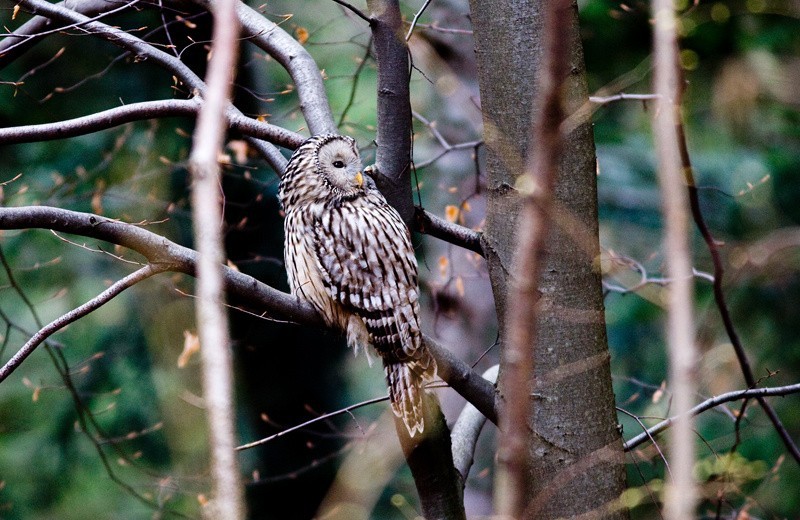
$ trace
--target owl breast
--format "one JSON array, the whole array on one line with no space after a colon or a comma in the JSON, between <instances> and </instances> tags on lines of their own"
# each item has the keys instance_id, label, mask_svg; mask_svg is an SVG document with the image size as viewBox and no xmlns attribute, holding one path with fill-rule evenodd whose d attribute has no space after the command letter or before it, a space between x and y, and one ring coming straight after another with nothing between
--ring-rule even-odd
<instances>
[{"instance_id":1,"label":"owl breast","mask_svg":"<svg viewBox=\"0 0 800 520\"><path fill-rule=\"evenodd\" d=\"M310 301L322 315L327 324L340 327L346 331L350 314L335 300L330 296L326 288L322 277L315 250L313 227L315 223L315 215L322 210L311 205L299 210L291 210L286 213L285 220L286 241L285 258L287 274L290 290L295 296Z\"/></svg>"}]
</instances>

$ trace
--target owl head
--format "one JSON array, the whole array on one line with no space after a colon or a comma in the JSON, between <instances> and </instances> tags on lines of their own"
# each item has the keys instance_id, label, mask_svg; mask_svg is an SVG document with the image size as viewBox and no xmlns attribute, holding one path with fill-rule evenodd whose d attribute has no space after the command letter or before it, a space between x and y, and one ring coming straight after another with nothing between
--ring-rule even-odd
<instances>
[{"instance_id":1,"label":"owl head","mask_svg":"<svg viewBox=\"0 0 800 520\"><path fill-rule=\"evenodd\" d=\"M365 177L355 140L351 137L333 134L325 134L311 137L295 150L288 164L280 186L280 196L285 208L287 204L306 203L316 201L344 201L354 199L365 194L370 185L371 180Z\"/></svg>"}]
</instances>

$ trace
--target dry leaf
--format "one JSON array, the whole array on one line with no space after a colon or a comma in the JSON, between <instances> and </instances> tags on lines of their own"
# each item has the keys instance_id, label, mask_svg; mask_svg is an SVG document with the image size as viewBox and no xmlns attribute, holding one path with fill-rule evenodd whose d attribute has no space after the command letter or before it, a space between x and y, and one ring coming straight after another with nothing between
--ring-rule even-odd
<instances>
[{"instance_id":1,"label":"dry leaf","mask_svg":"<svg viewBox=\"0 0 800 520\"><path fill-rule=\"evenodd\" d=\"M458 276L455 281L455 288L458 295L463 298L465 294L465 288L463 278L460 276Z\"/></svg>"},{"instance_id":2,"label":"dry leaf","mask_svg":"<svg viewBox=\"0 0 800 520\"><path fill-rule=\"evenodd\" d=\"M438 261L440 272L441 277L446 277L448 269L449 262L447 257L445 256L441 256Z\"/></svg>"},{"instance_id":3,"label":"dry leaf","mask_svg":"<svg viewBox=\"0 0 800 520\"><path fill-rule=\"evenodd\" d=\"M178 368L184 368L188 363L192 356L199 351L200 347L199 337L190 331L186 330L184 332L184 343L183 350L180 355L177 362Z\"/></svg>"},{"instance_id":4,"label":"dry leaf","mask_svg":"<svg viewBox=\"0 0 800 520\"><path fill-rule=\"evenodd\" d=\"M659 388L659 389L654 392L652 398L652 403L655 404L659 402L663 396L665 390L666 384L667 383L663 382L662 383Z\"/></svg>"},{"instance_id":5,"label":"dry leaf","mask_svg":"<svg viewBox=\"0 0 800 520\"><path fill-rule=\"evenodd\" d=\"M100 179L96 184L95 190L92 195L91 202L91 206L93 213L100 215L104 214L103 213L103 198L106 188L106 184L104 180Z\"/></svg>"},{"instance_id":6,"label":"dry leaf","mask_svg":"<svg viewBox=\"0 0 800 520\"><path fill-rule=\"evenodd\" d=\"M448 222L455 223L458 217L459 210L458 210L457 206L451 205L447 205L445 209L445 217Z\"/></svg>"},{"instance_id":7,"label":"dry leaf","mask_svg":"<svg viewBox=\"0 0 800 520\"><path fill-rule=\"evenodd\" d=\"M308 30L303 27L297 27L295 30L295 35L297 40L301 45L304 44L308 41L309 35Z\"/></svg>"},{"instance_id":8,"label":"dry leaf","mask_svg":"<svg viewBox=\"0 0 800 520\"><path fill-rule=\"evenodd\" d=\"M236 164L246 164L248 157L248 150L249 148L247 142L243 140L233 140L228 142L227 147L233 152Z\"/></svg>"}]
</instances>

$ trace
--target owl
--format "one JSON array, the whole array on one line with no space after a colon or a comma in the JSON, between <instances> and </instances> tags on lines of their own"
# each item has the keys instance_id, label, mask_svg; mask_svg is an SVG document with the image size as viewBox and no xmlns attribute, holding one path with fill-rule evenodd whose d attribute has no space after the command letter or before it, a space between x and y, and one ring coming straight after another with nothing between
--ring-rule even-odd
<instances>
[{"instance_id":1,"label":"owl","mask_svg":"<svg viewBox=\"0 0 800 520\"><path fill-rule=\"evenodd\" d=\"M400 216L375 187L373 180L364 175L355 140L347 136L328 134L314 136L304 142L292 155L279 185L279 196L285 215L285 261L291 293L312 303L329 325L344 332L350 347L367 351L372 346L383 362L393 413L402 419L411 437L424 431L422 396L424 382L433 379L436 373L435 361L422 342L419 321L417 265L408 230Z\"/></svg>"}]
</instances>

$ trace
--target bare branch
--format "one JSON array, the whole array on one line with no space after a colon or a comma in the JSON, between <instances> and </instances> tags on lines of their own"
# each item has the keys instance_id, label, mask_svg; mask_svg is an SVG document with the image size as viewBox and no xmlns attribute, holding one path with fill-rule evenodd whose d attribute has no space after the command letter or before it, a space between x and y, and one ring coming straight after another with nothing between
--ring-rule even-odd
<instances>
[{"instance_id":1,"label":"bare branch","mask_svg":"<svg viewBox=\"0 0 800 520\"><path fill-rule=\"evenodd\" d=\"M462 479L462 485L466 482L473 460L477 441L487 419L473 404L467 403L458 418L452 430L451 437L454 464ZM494 365L483 373L482 377L492 383L496 382L499 369L499 365Z\"/></svg>"},{"instance_id":2,"label":"bare branch","mask_svg":"<svg viewBox=\"0 0 800 520\"><path fill-rule=\"evenodd\" d=\"M155 233L137 226L96 215L43 206L14 208L0 207L0 229L24 229L37 228L59 231L94 238L129 248L144 256L149 262L157 264L168 264L170 271L179 272L194 276L198 257L196 251L177 244ZM227 267L223 272L226 289L261 310L288 321L321 326L322 320L310 304L266 285L252 277Z\"/></svg>"},{"instance_id":3,"label":"bare branch","mask_svg":"<svg viewBox=\"0 0 800 520\"><path fill-rule=\"evenodd\" d=\"M300 107L311 134L332 133L337 132L320 71L316 63L303 46L282 28L242 2L236 2L236 13L242 28L243 36L276 59L287 71L295 83L300 101ZM195 3L208 9L212 9L217 0L194 0Z\"/></svg>"},{"instance_id":4,"label":"bare branch","mask_svg":"<svg viewBox=\"0 0 800 520\"><path fill-rule=\"evenodd\" d=\"M453 144L449 143L437 128L434 122L430 121L422 115L416 112L412 112L413 117L424 124L443 149L436 156L424 161L414 163L416 168L424 168L434 163L444 156L455 151L473 149L477 154L477 148L485 144L483 140L471 141Z\"/></svg>"},{"instance_id":5,"label":"bare branch","mask_svg":"<svg viewBox=\"0 0 800 520\"><path fill-rule=\"evenodd\" d=\"M460 225L450 222L435 215L415 205L415 229L420 232L442 240L477 253L483 256L484 252L481 243L481 233Z\"/></svg>"},{"instance_id":6,"label":"bare branch","mask_svg":"<svg viewBox=\"0 0 800 520\"><path fill-rule=\"evenodd\" d=\"M126 247L142 255L151 263L164 266L166 270L195 276L198 255L194 250L184 247L150 231L130 224L109 219L96 215L43 206L13 208L0 207L0 229L24 229L39 228L90 237ZM296 323L322 327L324 322L311 304L286 293L277 290L244 273L225 267L223 273L226 290L233 296L239 297L258 309L272 316ZM437 361L438 373L450 386L484 413L494 422L497 418L494 409L494 388L449 351L430 339L425 339Z\"/></svg>"},{"instance_id":7,"label":"bare branch","mask_svg":"<svg viewBox=\"0 0 800 520\"><path fill-rule=\"evenodd\" d=\"M366 49L364 55L353 74L352 86L348 100L339 118L338 125L341 126L344 122L350 109L351 109L355 100L359 78L363 70L367 63L372 51L371 49L372 45L372 38L371 36L365 47Z\"/></svg>"},{"instance_id":8,"label":"bare branch","mask_svg":"<svg viewBox=\"0 0 800 520\"><path fill-rule=\"evenodd\" d=\"M338 415L349 414L354 410L369 405L388 400L388 396L375 398L351 405L333 412L327 413L314 418L297 425L285 429L275 434L237 447L237 451L241 451L259 446L286 435L290 433L307 427L318 422L324 421Z\"/></svg>"},{"instance_id":9,"label":"bare branch","mask_svg":"<svg viewBox=\"0 0 800 520\"><path fill-rule=\"evenodd\" d=\"M118 281L97 296L80 306L65 314L43 327L26 342L0 369L0 383L4 380L19 367L22 362L42 343L54 333L97 309L131 286L156 274L169 270L167 265L148 264Z\"/></svg>"},{"instance_id":10,"label":"bare branch","mask_svg":"<svg viewBox=\"0 0 800 520\"><path fill-rule=\"evenodd\" d=\"M167 100L143 102L118 107L86 116L59 122L14 127L0 128L0 144L13 144L67 138L104 130L135 121L178 116L195 117L202 106L199 97L186 100ZM227 112L228 128L251 138L250 142L267 160L276 172L282 173L285 166L285 159L276 149L261 140L291 149L296 148L305 138L299 134L274 125L248 118L231 107Z\"/></svg>"},{"instance_id":11,"label":"bare branch","mask_svg":"<svg viewBox=\"0 0 800 520\"><path fill-rule=\"evenodd\" d=\"M677 110L676 119L676 129L682 169L686 178L689 202L693 219L702 236L711 256L714 268L713 281L713 291L715 302L723 322L724 327L735 353L746 383L750 387L756 387L757 383L751 365L744 347L734 325L730 310L727 304L723 288L724 268L721 257L718 243L714 238L705 220L700 205L698 189L694 177L694 171L689 155L687 141L681 113ZM788 451L795 461L800 465L800 450L788 432L771 404L762 397L756 397L757 401L769 418ZM769 254L767 249L761 249L759 255Z\"/></svg>"},{"instance_id":12,"label":"bare branch","mask_svg":"<svg viewBox=\"0 0 800 520\"><path fill-rule=\"evenodd\" d=\"M48 35L53 34L71 29L76 29L81 28L91 21L96 21L108 16L129 8L136 4L141 0L130 0L132 1L114 9L105 10L83 21L76 22L62 26L49 30L43 30L42 32L29 36L12 33L8 36L8 39L16 39L21 40L7 48L7 52L11 52L18 46L22 45L29 38L38 39Z\"/></svg>"},{"instance_id":13,"label":"bare branch","mask_svg":"<svg viewBox=\"0 0 800 520\"><path fill-rule=\"evenodd\" d=\"M200 106L199 100L195 98L186 100L168 100L137 103L118 107L86 116L64 121L34 125L0 128L0 144L14 144L67 138L82 135L107 129L131 122L159 118L178 116L195 116Z\"/></svg>"},{"instance_id":14,"label":"bare branch","mask_svg":"<svg viewBox=\"0 0 800 520\"><path fill-rule=\"evenodd\" d=\"M667 323L667 341L670 366L670 387L673 393L672 405L679 416L676 427L672 430L669 457L673 480L666 490L665 505L665 519L678 520L694 516L697 494L693 475L695 447L692 416L686 413L691 407L696 388L696 366L697 352L694 335L694 290L688 222L688 197L684 186L676 127L680 105L681 86L678 68L676 22L673 2L669 0L653 0L652 7L654 20L653 41L654 65L654 90L659 97L654 125L665 232L666 263L669 276L673 281L668 294Z\"/></svg>"},{"instance_id":15,"label":"bare branch","mask_svg":"<svg viewBox=\"0 0 800 520\"><path fill-rule=\"evenodd\" d=\"M363 20L370 24L372 23L372 20L365 14L360 10L351 4L343 0L332 0L336 3L344 7L359 17Z\"/></svg>"},{"instance_id":16,"label":"bare branch","mask_svg":"<svg viewBox=\"0 0 800 520\"><path fill-rule=\"evenodd\" d=\"M588 101L598 104L605 104L617 101L626 100L633 100L642 101L657 100L661 97L657 94L634 94L620 93L615 95L605 96L590 96Z\"/></svg>"},{"instance_id":17,"label":"bare branch","mask_svg":"<svg viewBox=\"0 0 800 520\"><path fill-rule=\"evenodd\" d=\"M174 74L191 89L196 90L202 94L205 89L205 84L189 67L175 57L156 48L146 42L119 28L113 27L98 21L91 21L88 17L73 10L41 0L23 0L18 4L33 14L42 15L57 21L69 23L81 23L83 28L89 33L95 35L131 52L138 58L154 62L168 70Z\"/></svg>"},{"instance_id":18,"label":"bare branch","mask_svg":"<svg viewBox=\"0 0 800 520\"><path fill-rule=\"evenodd\" d=\"M226 259L221 229L223 220L220 172L218 157L223 149L226 127L226 114L236 67L239 27L235 12L237 0L218 0L213 7L214 23L206 90L194 134L194 141L188 164L193 179L191 194L193 231L198 250L197 277L197 295L195 311L201 347L203 394L206 405L213 488L213 502L203 516L232 520L242 519L245 515L244 492L241 482L238 461L235 452L236 440L233 368L228 319L225 304L223 265Z\"/></svg>"},{"instance_id":19,"label":"bare branch","mask_svg":"<svg viewBox=\"0 0 800 520\"><path fill-rule=\"evenodd\" d=\"M745 390L731 391L708 399L690 409L687 413L692 416L696 416L706 411L714 408L724 403L746 399L755 398L763 398L771 396L784 396L792 394L800 393L800 383L796 384L778 387L766 388L753 388ZM627 441L624 446L625 451L629 451L639 446L649 439L669 428L681 417L677 415L662 421L636 436Z\"/></svg>"},{"instance_id":20,"label":"bare branch","mask_svg":"<svg viewBox=\"0 0 800 520\"><path fill-rule=\"evenodd\" d=\"M416 26L419 19L431 2L431 0L425 0L425 1L419 10L415 14L411 23L408 31L405 37L405 41L408 42L410 39Z\"/></svg>"},{"instance_id":21,"label":"bare branch","mask_svg":"<svg viewBox=\"0 0 800 520\"><path fill-rule=\"evenodd\" d=\"M283 29L243 3L237 1L237 15L242 26L244 35L251 41L270 54L289 72L297 87L301 109L312 134L335 132L336 128L326 95L323 81L319 69L313 59L303 47ZM106 0L89 0L79 3L77 7L69 6L76 11L91 16L107 11L111 4ZM50 22L42 18L35 18L17 30L20 35L34 35L41 31ZM10 46L0 41L0 66L17 56L17 51L4 57L3 52ZM197 4L211 10L214 4L214 0L194 0ZM78 20L69 20L59 19L64 23L85 23L89 18ZM200 88L179 74L175 74L193 88ZM44 8L40 3L38 12L52 18ZM142 55L152 59L149 53L141 53L129 48L137 56ZM57 9L64 9L63 2L53 6ZM91 25L87 25L91 32L98 32Z\"/></svg>"},{"instance_id":22,"label":"bare branch","mask_svg":"<svg viewBox=\"0 0 800 520\"><path fill-rule=\"evenodd\" d=\"M437 362L438 374L446 383L480 411L490 421L497 424L498 416L495 406L495 388L493 384L479 375L466 363L458 358L448 349L439 344L429 336L424 335L423 340Z\"/></svg>"}]
</instances>

